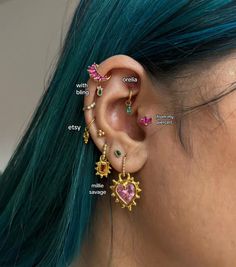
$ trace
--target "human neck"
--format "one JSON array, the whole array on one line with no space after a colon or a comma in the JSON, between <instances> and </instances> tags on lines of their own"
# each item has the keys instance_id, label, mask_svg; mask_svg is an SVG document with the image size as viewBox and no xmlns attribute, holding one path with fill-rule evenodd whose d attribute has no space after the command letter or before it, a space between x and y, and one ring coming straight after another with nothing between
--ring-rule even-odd
<instances>
[{"instance_id":1,"label":"human neck","mask_svg":"<svg viewBox=\"0 0 236 267\"><path fill-rule=\"evenodd\" d=\"M171 263L159 248L157 242L154 240L152 235L148 235L146 227L142 222L140 211L137 206L135 211L130 212L126 209L122 209L116 204L112 204L112 210L110 207L109 200L106 196L103 199L99 200L94 217L90 241L86 241L83 247L81 256L79 262L71 267L95 267L99 266L104 267L139 267L143 266L156 267L175 267L176 265Z\"/></svg>"}]
</instances>

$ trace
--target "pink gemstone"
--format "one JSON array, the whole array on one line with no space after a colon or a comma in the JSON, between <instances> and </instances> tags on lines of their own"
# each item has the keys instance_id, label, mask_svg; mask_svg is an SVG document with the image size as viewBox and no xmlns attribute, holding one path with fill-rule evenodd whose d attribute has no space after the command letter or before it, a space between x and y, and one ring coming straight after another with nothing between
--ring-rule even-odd
<instances>
[{"instance_id":1,"label":"pink gemstone","mask_svg":"<svg viewBox=\"0 0 236 267\"><path fill-rule=\"evenodd\" d=\"M152 119L150 116L149 118L145 116L146 117L140 118L140 120L139 121L141 125L147 126L152 123Z\"/></svg>"},{"instance_id":2,"label":"pink gemstone","mask_svg":"<svg viewBox=\"0 0 236 267\"><path fill-rule=\"evenodd\" d=\"M124 203L128 205L129 203L130 205L130 203L134 197L136 192L134 184L130 183L125 186L121 184L118 185L116 189L116 191L120 198Z\"/></svg>"}]
</instances>

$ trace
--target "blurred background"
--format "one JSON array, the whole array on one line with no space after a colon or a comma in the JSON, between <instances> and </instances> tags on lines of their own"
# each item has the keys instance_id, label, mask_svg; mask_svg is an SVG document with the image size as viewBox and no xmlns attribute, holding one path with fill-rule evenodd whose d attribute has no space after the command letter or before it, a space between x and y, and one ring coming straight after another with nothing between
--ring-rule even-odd
<instances>
[{"instance_id":1,"label":"blurred background","mask_svg":"<svg viewBox=\"0 0 236 267\"><path fill-rule=\"evenodd\" d=\"M27 125L36 106L45 88L45 86L58 56L61 42L65 35L72 17L73 12L79 0L0 0L0 172L3 171Z\"/></svg>"}]
</instances>

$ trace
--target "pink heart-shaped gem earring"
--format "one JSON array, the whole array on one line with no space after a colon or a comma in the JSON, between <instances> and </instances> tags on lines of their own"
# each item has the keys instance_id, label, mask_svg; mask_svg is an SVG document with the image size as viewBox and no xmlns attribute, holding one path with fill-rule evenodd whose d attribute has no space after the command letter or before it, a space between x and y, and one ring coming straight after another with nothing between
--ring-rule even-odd
<instances>
[{"instance_id":1,"label":"pink heart-shaped gem earring","mask_svg":"<svg viewBox=\"0 0 236 267\"><path fill-rule=\"evenodd\" d=\"M125 170L125 166L126 154L123 159L122 167L122 171L118 176L118 180L113 180L113 185L109 187L111 188L112 192L111 196L115 197L115 202L120 203L122 207L122 208L126 208L130 211L132 210L132 206L136 206L136 202L134 201L139 198L140 198L139 193L142 191L139 187L139 182L135 182L134 177L131 177L130 173L126 173Z\"/></svg>"}]
</instances>

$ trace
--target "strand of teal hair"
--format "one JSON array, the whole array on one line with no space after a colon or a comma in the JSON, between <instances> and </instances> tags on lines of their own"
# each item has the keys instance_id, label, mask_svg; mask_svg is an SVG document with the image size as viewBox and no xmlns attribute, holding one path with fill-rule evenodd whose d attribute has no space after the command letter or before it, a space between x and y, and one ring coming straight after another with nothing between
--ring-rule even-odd
<instances>
[{"instance_id":1,"label":"strand of teal hair","mask_svg":"<svg viewBox=\"0 0 236 267\"><path fill-rule=\"evenodd\" d=\"M33 266L42 267L68 267L75 255L79 253L83 239L88 228L96 199L88 194L91 183L95 182L94 165L99 153L91 141L86 147L82 138L82 131L77 134L67 131L67 126L71 124L78 124L84 128L83 97L75 96L75 84L85 82L89 79L86 70L87 66L94 62L100 62L110 56L117 54L125 54L131 56L137 60L153 73L153 65L157 69L164 72L194 59L202 59L217 53L234 49L236 41L236 1L210 0L193 1L181 0L177 1L169 0L131 0L127 1L111 0L96 0L88 1L82 0L76 11L68 33L53 77L46 92L41 101L29 127L0 179L0 266L7 267L29 267Z\"/></svg>"}]
</instances>

